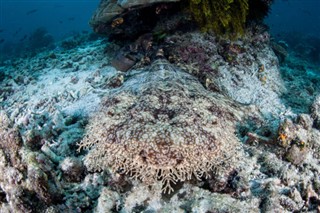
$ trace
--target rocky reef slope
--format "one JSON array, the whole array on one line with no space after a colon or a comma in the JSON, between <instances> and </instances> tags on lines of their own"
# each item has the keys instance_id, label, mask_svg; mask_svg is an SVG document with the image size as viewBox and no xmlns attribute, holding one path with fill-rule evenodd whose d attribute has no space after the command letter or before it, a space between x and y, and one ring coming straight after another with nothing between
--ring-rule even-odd
<instances>
[{"instance_id":1,"label":"rocky reef slope","mask_svg":"<svg viewBox=\"0 0 320 213\"><path fill-rule=\"evenodd\" d=\"M320 133L319 129L320 113L320 97L315 98L308 113L296 114L283 102L282 95L288 92L281 76L278 60L271 47L268 33L249 30L245 37L234 41L217 39L214 35L195 32L167 35L163 43L144 46L147 37L135 43L140 51L134 56L142 55L124 71L117 70L116 62L128 63L128 54L135 53L133 48L126 49L106 40L86 41L73 49L44 52L32 58L19 59L7 62L0 69L2 75L0 83L0 206L1 212L259 212L319 211L320 201Z\"/></svg>"}]
</instances>

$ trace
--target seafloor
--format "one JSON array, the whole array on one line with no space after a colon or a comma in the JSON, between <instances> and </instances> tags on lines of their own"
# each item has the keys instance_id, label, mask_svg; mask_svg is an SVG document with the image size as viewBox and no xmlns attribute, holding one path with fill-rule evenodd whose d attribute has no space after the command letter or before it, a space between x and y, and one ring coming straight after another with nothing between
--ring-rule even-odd
<instances>
[{"instance_id":1,"label":"seafloor","mask_svg":"<svg viewBox=\"0 0 320 213\"><path fill-rule=\"evenodd\" d=\"M272 45L268 33L252 34L236 41L218 40L213 35L194 32L181 35L175 34L168 37L166 43L175 45L166 49L161 63L157 60L138 63L126 72L117 71L110 63L120 47L101 38L93 41L83 34L82 44L70 49L58 49L42 52L33 57L10 60L3 63L0 70L0 212L197 212L320 212L320 67L292 50ZM167 122L169 118L182 125L186 132L177 131L168 136L184 142L191 138L202 138L189 140L188 144L195 145L198 153L210 148L203 141L212 136L219 152L212 158L215 162L214 169L208 171L207 178L195 172L193 176L170 186L171 194L166 193L160 180L148 184L141 177L143 172L136 170L132 173L116 171L119 165L110 165L110 159L118 163L117 153L101 153L104 147L98 139L113 131L110 137L126 137L126 145L131 146L139 137L132 139L131 132L147 132L149 122ZM79 149L79 144L85 146L88 141L95 146L90 151ZM162 138L161 132L156 129L151 141ZM176 113L171 118L159 105ZM199 134L204 128L208 136ZM159 101L164 93L166 102ZM159 113L150 117L155 108ZM191 151L177 150L191 155ZM118 122L125 123L122 129Z\"/></svg>"}]
</instances>

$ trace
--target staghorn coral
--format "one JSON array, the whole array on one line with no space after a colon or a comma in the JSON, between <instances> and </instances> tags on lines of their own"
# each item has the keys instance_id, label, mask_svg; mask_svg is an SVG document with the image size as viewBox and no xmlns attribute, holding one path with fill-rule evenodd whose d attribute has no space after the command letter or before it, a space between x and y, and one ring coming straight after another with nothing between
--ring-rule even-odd
<instances>
[{"instance_id":1,"label":"staghorn coral","mask_svg":"<svg viewBox=\"0 0 320 213\"><path fill-rule=\"evenodd\" d=\"M188 180L194 175L198 179L203 176L208 176L213 171L221 171L226 167L230 167L239 147L238 141L235 135L235 123L241 115L235 105L221 96L207 91L194 77L177 69L166 61L158 59L149 67L134 75L120 88L113 94L104 100L100 111L90 120L84 139L79 143L79 148L91 148L85 159L85 164L90 171L104 170L111 168L113 172L118 172L129 175L140 180L149 186L160 181L164 192L173 192L172 183Z\"/></svg>"}]
</instances>

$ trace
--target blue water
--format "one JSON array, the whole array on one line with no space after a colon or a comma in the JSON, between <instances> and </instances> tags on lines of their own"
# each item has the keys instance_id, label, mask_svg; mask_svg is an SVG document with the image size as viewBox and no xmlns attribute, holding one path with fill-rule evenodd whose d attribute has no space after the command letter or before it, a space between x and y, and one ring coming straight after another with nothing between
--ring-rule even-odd
<instances>
[{"instance_id":1,"label":"blue water","mask_svg":"<svg viewBox=\"0 0 320 213\"><path fill-rule=\"evenodd\" d=\"M91 32L91 29L88 23L92 14L97 7L100 0L1 0L0 5L0 60L5 59L23 56L26 52L28 53L42 46L52 48L54 48L53 42L58 41L82 32ZM34 32L39 32L43 34L38 44L36 44L39 36L32 36ZM29 38L35 38L32 42Z\"/></svg>"},{"instance_id":2,"label":"blue water","mask_svg":"<svg viewBox=\"0 0 320 213\"><path fill-rule=\"evenodd\" d=\"M315 36L320 37L320 0L275 0L270 15L266 18L265 23L270 27L270 31L272 35L276 37L282 34L292 33L293 34L295 33Z\"/></svg>"},{"instance_id":3,"label":"blue water","mask_svg":"<svg viewBox=\"0 0 320 213\"><path fill-rule=\"evenodd\" d=\"M18 50L40 26L45 32L46 36L50 36L49 40L57 41L81 32L93 32L88 23L91 16L99 4L99 0L1 0L0 5L0 55L9 54L14 55ZM286 42L297 42L301 37L310 36L320 39L320 0L275 0L270 15L265 19L265 23L270 27L270 31L274 39L283 40L293 35L296 37Z\"/></svg>"},{"instance_id":4,"label":"blue water","mask_svg":"<svg viewBox=\"0 0 320 213\"><path fill-rule=\"evenodd\" d=\"M99 0L31 0L1 0L0 9L0 29L4 31L0 33L0 38L13 42L17 42L25 36L30 34L39 27L46 27L49 33L56 39L60 39L69 35L75 32L78 32L84 30L91 30L88 23L91 16L94 11L98 6Z\"/></svg>"}]
</instances>

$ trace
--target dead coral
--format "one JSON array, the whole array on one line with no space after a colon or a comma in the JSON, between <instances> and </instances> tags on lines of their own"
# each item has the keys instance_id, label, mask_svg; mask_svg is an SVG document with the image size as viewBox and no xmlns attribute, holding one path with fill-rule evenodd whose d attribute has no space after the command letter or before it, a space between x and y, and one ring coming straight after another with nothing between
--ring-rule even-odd
<instances>
[{"instance_id":1,"label":"dead coral","mask_svg":"<svg viewBox=\"0 0 320 213\"><path fill-rule=\"evenodd\" d=\"M56 172L51 170L50 160L38 152L33 152L23 145L22 139L17 128L8 117L5 112L0 111L0 187L5 195L5 199L1 202L0 209L1 212L35 212L42 211L46 206L58 201L61 197L60 190L56 183Z\"/></svg>"},{"instance_id":2,"label":"dead coral","mask_svg":"<svg viewBox=\"0 0 320 213\"><path fill-rule=\"evenodd\" d=\"M143 72L134 76L125 83L119 92L105 100L101 107L101 111L94 116L89 123L85 137L80 144L80 148L91 148L85 159L85 164L90 171L104 170L111 168L114 173L119 172L136 178L148 185L152 185L159 181L162 183L164 193L173 191L171 184L180 181L190 180L194 176L199 179L210 174L214 169L223 170L226 166L230 167L239 147L238 141L234 133L235 129L234 125L238 117L234 108L230 108L231 103L222 97L217 97L207 92L195 78L181 71L164 60L158 60Z\"/></svg>"},{"instance_id":3,"label":"dead coral","mask_svg":"<svg viewBox=\"0 0 320 213\"><path fill-rule=\"evenodd\" d=\"M278 131L278 135L277 140L278 145L285 148L285 157L287 160L295 165L299 165L303 163L311 149L317 149L317 140L313 140L317 132L312 126L313 120L309 115L305 114L300 114L295 121L288 119L284 120L284 122L280 124ZM315 151L315 158L317 153Z\"/></svg>"},{"instance_id":4,"label":"dead coral","mask_svg":"<svg viewBox=\"0 0 320 213\"><path fill-rule=\"evenodd\" d=\"M23 173L25 170L26 165L22 160L19 151L22 145L21 139L19 136L17 129L12 126L12 123L4 111L0 111L0 186L1 190L5 195L5 199L1 203L1 207L0 205L1 212L31 212L32 208L28 202L29 198L23 199L23 196L25 196L27 190L22 186L21 182L23 181L24 177Z\"/></svg>"},{"instance_id":5,"label":"dead coral","mask_svg":"<svg viewBox=\"0 0 320 213\"><path fill-rule=\"evenodd\" d=\"M73 157L67 157L61 162L60 166L63 173L68 181L80 181L84 173L84 167L82 162L80 159Z\"/></svg>"},{"instance_id":6,"label":"dead coral","mask_svg":"<svg viewBox=\"0 0 320 213\"><path fill-rule=\"evenodd\" d=\"M311 107L311 116L314 120L314 124L313 124L316 129L320 130L320 95L315 98L314 102Z\"/></svg>"},{"instance_id":7,"label":"dead coral","mask_svg":"<svg viewBox=\"0 0 320 213\"><path fill-rule=\"evenodd\" d=\"M6 114L2 111L0 111L0 149L2 149L10 163L10 165L15 165L13 166L20 167L21 165L21 160L19 156L18 152L22 145L22 141L20 137L20 135L17 129L12 127L11 121L10 120Z\"/></svg>"}]
</instances>

